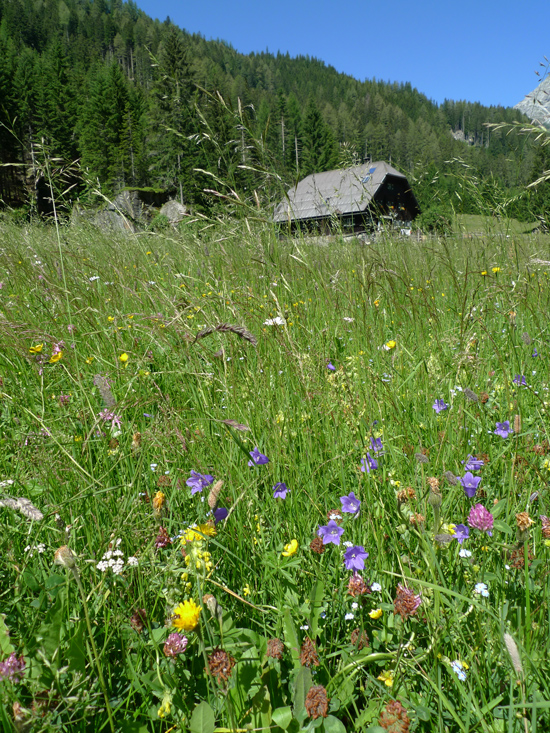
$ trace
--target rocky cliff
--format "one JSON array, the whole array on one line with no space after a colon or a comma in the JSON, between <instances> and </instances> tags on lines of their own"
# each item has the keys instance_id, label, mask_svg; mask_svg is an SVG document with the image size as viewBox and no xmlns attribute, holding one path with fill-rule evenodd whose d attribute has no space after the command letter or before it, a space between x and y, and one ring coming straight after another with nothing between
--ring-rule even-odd
<instances>
[{"instance_id":1,"label":"rocky cliff","mask_svg":"<svg viewBox=\"0 0 550 733\"><path fill-rule=\"evenodd\" d=\"M526 95L524 99L514 107L522 112L532 120L543 124L550 128L550 76L546 76L540 83L535 90Z\"/></svg>"}]
</instances>

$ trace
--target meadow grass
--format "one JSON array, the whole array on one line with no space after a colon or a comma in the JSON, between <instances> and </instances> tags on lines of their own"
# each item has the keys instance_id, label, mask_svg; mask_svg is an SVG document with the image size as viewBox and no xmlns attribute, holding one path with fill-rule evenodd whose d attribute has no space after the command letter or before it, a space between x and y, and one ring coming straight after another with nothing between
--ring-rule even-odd
<instances>
[{"instance_id":1,"label":"meadow grass","mask_svg":"<svg viewBox=\"0 0 550 733\"><path fill-rule=\"evenodd\" d=\"M95 230L0 224L1 448L0 720L4 730L230 731L265 730L496 732L550 730L548 481L550 477L548 422L550 261L547 239L503 235L422 240L380 237L372 242L280 240L270 226L229 220L191 225L169 235L108 236ZM485 525L472 510L478 504L487 509ZM352 491L360 510L345 512Z\"/></svg>"}]
</instances>

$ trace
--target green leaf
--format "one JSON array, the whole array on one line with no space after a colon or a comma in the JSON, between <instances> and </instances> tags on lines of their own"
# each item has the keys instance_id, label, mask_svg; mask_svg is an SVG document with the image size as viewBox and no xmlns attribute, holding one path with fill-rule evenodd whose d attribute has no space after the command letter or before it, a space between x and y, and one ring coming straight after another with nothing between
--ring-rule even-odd
<instances>
[{"instance_id":1,"label":"green leaf","mask_svg":"<svg viewBox=\"0 0 550 733\"><path fill-rule=\"evenodd\" d=\"M313 584L310 594L310 617L309 621L310 633L310 637L313 639L317 638L319 617L321 612L325 588L322 580L316 580Z\"/></svg>"},{"instance_id":2,"label":"green leaf","mask_svg":"<svg viewBox=\"0 0 550 733\"><path fill-rule=\"evenodd\" d=\"M283 627L286 643L289 648L294 664L295 668L301 667L300 658L300 645L290 609L286 607L283 617Z\"/></svg>"},{"instance_id":3,"label":"green leaf","mask_svg":"<svg viewBox=\"0 0 550 733\"><path fill-rule=\"evenodd\" d=\"M305 699L312 685L312 677L311 670L307 667L301 666L297 674L295 682L294 709L294 717L301 722L308 716L305 709Z\"/></svg>"},{"instance_id":4,"label":"green leaf","mask_svg":"<svg viewBox=\"0 0 550 733\"><path fill-rule=\"evenodd\" d=\"M75 633L70 640L67 652L67 660L70 671L80 672L85 675L86 661L86 648L84 639L85 627L85 623L82 619L78 624Z\"/></svg>"},{"instance_id":5,"label":"green leaf","mask_svg":"<svg viewBox=\"0 0 550 733\"><path fill-rule=\"evenodd\" d=\"M125 722L121 721L117 723L120 725L120 729L121 733L149 733L149 727L138 722L129 721Z\"/></svg>"},{"instance_id":6,"label":"green leaf","mask_svg":"<svg viewBox=\"0 0 550 733\"><path fill-rule=\"evenodd\" d=\"M269 690L265 687L262 687L253 698L249 715L246 716L246 723L249 719L254 730L269 730L272 718L271 702Z\"/></svg>"},{"instance_id":7,"label":"green leaf","mask_svg":"<svg viewBox=\"0 0 550 733\"><path fill-rule=\"evenodd\" d=\"M290 724L292 719L292 709L289 707L282 707L278 708L272 712L272 721L278 726L284 730L286 730Z\"/></svg>"},{"instance_id":8,"label":"green leaf","mask_svg":"<svg viewBox=\"0 0 550 733\"><path fill-rule=\"evenodd\" d=\"M512 529L507 523L502 520L495 520L494 523L494 529L505 533L509 535L514 533Z\"/></svg>"},{"instance_id":9,"label":"green leaf","mask_svg":"<svg viewBox=\"0 0 550 733\"><path fill-rule=\"evenodd\" d=\"M203 701L194 709L189 726L191 733L214 733L215 727L215 718L213 710L207 702Z\"/></svg>"},{"instance_id":10,"label":"green leaf","mask_svg":"<svg viewBox=\"0 0 550 733\"><path fill-rule=\"evenodd\" d=\"M5 656L9 655L16 650L10 642L9 632L6 626L4 621L5 617L3 614L0 614L0 650L2 658Z\"/></svg>"},{"instance_id":11,"label":"green leaf","mask_svg":"<svg viewBox=\"0 0 550 733\"><path fill-rule=\"evenodd\" d=\"M365 733L387 733L387 730L385 729L380 726L376 725L377 726L372 726L367 729L366 729Z\"/></svg>"},{"instance_id":12,"label":"green leaf","mask_svg":"<svg viewBox=\"0 0 550 733\"><path fill-rule=\"evenodd\" d=\"M66 592L66 588L58 592L54 603L46 615L43 622L38 631L36 637L43 648L46 656L51 662L60 648L60 642L63 617L63 608L65 604Z\"/></svg>"},{"instance_id":13,"label":"green leaf","mask_svg":"<svg viewBox=\"0 0 550 733\"><path fill-rule=\"evenodd\" d=\"M342 722L339 719L332 715L328 715L324 720L324 729L325 733L346 733L346 729Z\"/></svg>"},{"instance_id":14,"label":"green leaf","mask_svg":"<svg viewBox=\"0 0 550 733\"><path fill-rule=\"evenodd\" d=\"M25 570L22 574L22 579L29 589L37 594L41 590L41 586L38 581L34 574L29 570Z\"/></svg>"},{"instance_id":15,"label":"green leaf","mask_svg":"<svg viewBox=\"0 0 550 733\"><path fill-rule=\"evenodd\" d=\"M416 716L421 720L426 722L430 720L431 719L431 715L430 710L429 710L425 707L419 705L415 709Z\"/></svg>"}]
</instances>

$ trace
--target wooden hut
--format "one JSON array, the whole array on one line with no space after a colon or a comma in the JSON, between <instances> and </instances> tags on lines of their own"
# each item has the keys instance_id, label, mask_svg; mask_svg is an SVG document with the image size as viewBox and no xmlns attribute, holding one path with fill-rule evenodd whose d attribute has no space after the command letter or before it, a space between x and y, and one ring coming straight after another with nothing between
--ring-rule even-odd
<instances>
[{"instance_id":1,"label":"wooden hut","mask_svg":"<svg viewBox=\"0 0 550 733\"><path fill-rule=\"evenodd\" d=\"M365 163L359 166L309 175L288 191L286 197L275 209L274 221L281 225L287 224L293 229L300 227L313 231L328 232L336 226L351 233L367 231L384 226L407 228L419 212L418 204L405 176L386 162L380 161Z\"/></svg>"}]
</instances>

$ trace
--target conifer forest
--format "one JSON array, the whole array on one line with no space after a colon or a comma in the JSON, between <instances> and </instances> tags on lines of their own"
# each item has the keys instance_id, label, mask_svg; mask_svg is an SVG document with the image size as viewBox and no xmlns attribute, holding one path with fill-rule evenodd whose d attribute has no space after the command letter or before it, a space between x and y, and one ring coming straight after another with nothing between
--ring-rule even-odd
<instances>
[{"instance_id":1,"label":"conifer forest","mask_svg":"<svg viewBox=\"0 0 550 733\"><path fill-rule=\"evenodd\" d=\"M46 161L66 174L59 191L67 204L85 203L92 190L108 196L130 186L165 191L199 211L210 210L224 200L211 192L238 192L268 204L293 182L311 173L369 160L387 160L411 179L421 208L452 205L459 213L479 213L480 200L512 200L511 215L524 219L537 202L516 194L548 167L545 154L528 137L491 129L486 123L512 123L523 118L517 110L451 99L437 105L409 84L372 79L361 81L340 73L319 59L264 52L243 55L221 40L211 41L176 27L168 18L163 22L151 19L130 0L0 0L0 198L4 206L18 206L27 201ZM463 185L466 172L471 185Z\"/></svg>"}]
</instances>

